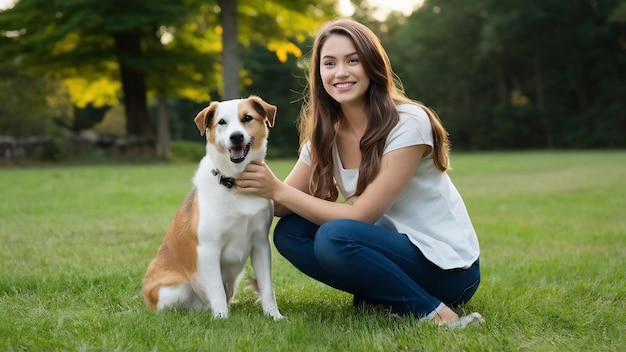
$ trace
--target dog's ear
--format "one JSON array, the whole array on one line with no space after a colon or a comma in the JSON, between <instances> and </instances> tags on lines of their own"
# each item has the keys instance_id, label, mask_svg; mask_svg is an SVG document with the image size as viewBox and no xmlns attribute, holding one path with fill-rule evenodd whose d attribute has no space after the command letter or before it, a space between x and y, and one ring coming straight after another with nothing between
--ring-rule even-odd
<instances>
[{"instance_id":1,"label":"dog's ear","mask_svg":"<svg viewBox=\"0 0 626 352\"><path fill-rule=\"evenodd\" d=\"M211 119L212 119L216 109L219 103L217 102L211 102L210 105L198 113L194 120L195 123L200 132L201 136L205 134L207 128L210 124Z\"/></svg>"},{"instance_id":2,"label":"dog's ear","mask_svg":"<svg viewBox=\"0 0 626 352\"><path fill-rule=\"evenodd\" d=\"M269 127L273 127L275 122L275 118L277 110L277 107L266 102L264 100L257 96L250 96L249 99L261 106L266 116Z\"/></svg>"}]
</instances>

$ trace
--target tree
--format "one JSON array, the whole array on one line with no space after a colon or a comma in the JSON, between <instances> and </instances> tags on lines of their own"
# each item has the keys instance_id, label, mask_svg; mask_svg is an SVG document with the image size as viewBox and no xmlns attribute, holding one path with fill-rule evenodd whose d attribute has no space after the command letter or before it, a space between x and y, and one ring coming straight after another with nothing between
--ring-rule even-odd
<instances>
[{"instance_id":1,"label":"tree","mask_svg":"<svg viewBox=\"0 0 626 352\"><path fill-rule=\"evenodd\" d=\"M481 62L479 58L480 36L484 19L481 14L481 1L443 0L424 2L423 6L406 19L405 23L385 45L390 48L390 58L398 75L402 78L407 93L410 97L420 100L437 111L451 134L453 144L471 144L473 136L467 132L473 130L467 126L480 126L475 120L480 98L475 94L478 90L475 85Z\"/></svg>"},{"instance_id":2,"label":"tree","mask_svg":"<svg viewBox=\"0 0 626 352\"><path fill-rule=\"evenodd\" d=\"M96 0L69 0L65 1L21 0L13 8L0 13L0 27L6 32L15 33L10 50L22 58L22 63L33 71L62 78L85 77L94 79L98 77L118 75L121 82L127 118L127 132L132 135L137 135L152 138L153 134L148 116L146 98L146 77L149 68L148 61L142 47L147 39L155 36L157 29L162 25L182 23L186 19L184 9L179 0L145 1L137 2L118 0L103 2Z\"/></svg>"},{"instance_id":3,"label":"tree","mask_svg":"<svg viewBox=\"0 0 626 352\"><path fill-rule=\"evenodd\" d=\"M67 125L71 124L73 116L73 108L66 90L61 82L53 79L30 75L19 71L14 62L10 61L0 62L0 113L0 136L11 136L18 137L47 134L56 124ZM21 96L20 92L29 92ZM15 116L21 117L17 120Z\"/></svg>"},{"instance_id":4,"label":"tree","mask_svg":"<svg viewBox=\"0 0 626 352\"><path fill-rule=\"evenodd\" d=\"M159 104L158 121L160 139L167 141L167 96L176 96L208 101L210 91L218 87L217 73L220 68L215 59L223 47L217 37L220 33L224 35L224 47L234 47L235 51L225 50L222 62L227 74L227 86L239 88L241 69L229 65L238 63L237 43L258 42L268 46L283 62L289 53L300 55L300 49L292 42L303 38L332 12L331 1L270 1L250 0L240 5L232 1L222 2L224 8L223 25L230 23L239 15L245 19L243 28L219 26L215 3L197 0L130 1L114 0L103 3L98 0L70 0L59 2L36 0L20 0L14 8L0 13L0 37L9 44L0 48L0 56L8 57L19 56L22 66L33 72L63 78L70 88L71 96L83 105L99 99L99 104L111 102L111 98L122 97L126 109L127 133L153 138L153 134L147 110L147 92L152 92ZM106 87L107 99L86 93L96 88ZM117 78L121 83L121 95L115 96ZM235 96L238 90L229 89L229 96ZM161 149L163 154L168 147L163 145Z\"/></svg>"},{"instance_id":5,"label":"tree","mask_svg":"<svg viewBox=\"0 0 626 352\"><path fill-rule=\"evenodd\" d=\"M421 8L410 16L387 45L393 63L402 63L395 68L404 81L408 94L419 99L438 110L451 134L453 145L469 148L525 148L592 147L624 145L620 131L624 130L626 102L623 98L626 94L626 46L624 22L619 21L623 0L591 1L571 1L547 0L543 2L483 0L470 2L459 0L426 0Z\"/></svg>"}]
</instances>

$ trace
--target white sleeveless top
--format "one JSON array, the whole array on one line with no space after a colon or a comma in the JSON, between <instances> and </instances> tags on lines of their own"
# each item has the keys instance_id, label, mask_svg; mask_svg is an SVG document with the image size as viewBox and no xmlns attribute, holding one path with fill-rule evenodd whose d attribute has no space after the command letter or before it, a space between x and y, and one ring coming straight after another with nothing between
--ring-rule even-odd
<instances>
[{"instance_id":1,"label":"white sleeveless top","mask_svg":"<svg viewBox=\"0 0 626 352\"><path fill-rule=\"evenodd\" d=\"M478 239L463 201L460 195L446 172L442 172L435 167L431 153L421 159L405 189L396 202L375 224L407 235L410 241L433 263L443 269L469 268L479 256L479 248ZM429 118L425 111L418 106L411 104L400 104L398 108L400 120L387 139L383 154L408 146L424 144L433 146L433 136ZM355 193L358 176L358 169L344 169L341 162L335 142L333 144L334 176L342 196L347 199ZM309 145L308 141L299 157L306 165L311 165Z\"/></svg>"}]
</instances>

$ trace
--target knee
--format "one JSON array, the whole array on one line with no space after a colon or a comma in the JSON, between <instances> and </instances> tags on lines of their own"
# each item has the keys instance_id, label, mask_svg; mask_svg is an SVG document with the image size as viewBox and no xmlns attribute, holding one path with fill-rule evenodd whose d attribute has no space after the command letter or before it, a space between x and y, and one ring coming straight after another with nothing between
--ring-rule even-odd
<instances>
[{"instance_id":1,"label":"knee","mask_svg":"<svg viewBox=\"0 0 626 352\"><path fill-rule=\"evenodd\" d=\"M354 231L352 231L353 224L358 223L354 220L346 219L335 219L327 222L320 226L319 231L318 229L316 240L329 241L342 241L348 238L350 233Z\"/></svg>"},{"instance_id":2,"label":"knee","mask_svg":"<svg viewBox=\"0 0 626 352\"><path fill-rule=\"evenodd\" d=\"M314 252L319 262L322 263L326 262L333 266L342 259L345 247L351 243L350 234L354 231L351 231L351 227L354 221L347 219L339 219L329 221L322 225L317 232L314 245Z\"/></svg>"}]
</instances>

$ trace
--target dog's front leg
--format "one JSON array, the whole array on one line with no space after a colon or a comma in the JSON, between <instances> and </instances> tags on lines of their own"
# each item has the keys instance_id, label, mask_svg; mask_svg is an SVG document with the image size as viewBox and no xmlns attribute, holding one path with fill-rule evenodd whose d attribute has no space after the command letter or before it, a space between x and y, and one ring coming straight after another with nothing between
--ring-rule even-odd
<instances>
[{"instance_id":1,"label":"dog's front leg","mask_svg":"<svg viewBox=\"0 0 626 352\"><path fill-rule=\"evenodd\" d=\"M267 234L257 235L257 239L251 253L251 262L255 276L256 276L260 299L263 310L265 314L271 316L275 321L283 318L277 306L272 282L271 261L271 248Z\"/></svg>"},{"instance_id":2,"label":"dog's front leg","mask_svg":"<svg viewBox=\"0 0 626 352\"><path fill-rule=\"evenodd\" d=\"M198 274L201 287L210 305L214 318L228 318L228 308L225 290L222 281L221 268L220 264L221 248L217 243L209 243L207 244L202 244L197 247L198 259Z\"/></svg>"}]
</instances>

